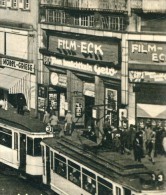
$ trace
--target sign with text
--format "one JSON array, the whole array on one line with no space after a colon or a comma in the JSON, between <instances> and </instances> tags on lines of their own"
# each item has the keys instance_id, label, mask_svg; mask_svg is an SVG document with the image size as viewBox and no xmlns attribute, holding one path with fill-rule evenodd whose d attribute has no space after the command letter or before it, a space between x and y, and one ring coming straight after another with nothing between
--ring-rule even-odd
<instances>
[{"instance_id":1,"label":"sign with text","mask_svg":"<svg viewBox=\"0 0 166 195\"><path fill-rule=\"evenodd\" d=\"M120 48L117 41L109 40L101 40L98 38L95 39L90 37L86 37L86 39L80 35L73 35L69 36L74 38L64 37L59 36L61 35L58 35L54 36L49 36L49 46L48 50L52 52L55 52L61 54L65 56L71 56L84 59L96 61L110 62L114 64L114 65L118 65L119 61L119 48Z\"/></svg>"},{"instance_id":2,"label":"sign with text","mask_svg":"<svg viewBox=\"0 0 166 195\"><path fill-rule=\"evenodd\" d=\"M129 41L129 63L141 63L153 65L166 65L166 45L165 43L153 42L134 41L133 41Z\"/></svg>"},{"instance_id":3,"label":"sign with text","mask_svg":"<svg viewBox=\"0 0 166 195\"><path fill-rule=\"evenodd\" d=\"M133 82L133 83L137 82L141 83L139 82L150 83L166 83L166 73L153 72L143 71L129 71L129 82Z\"/></svg>"},{"instance_id":4,"label":"sign with text","mask_svg":"<svg viewBox=\"0 0 166 195\"><path fill-rule=\"evenodd\" d=\"M97 65L93 65L86 63L74 61L71 61L63 59L59 59L55 57L51 56L43 56L43 62L45 65L49 65L59 67L63 67L68 69L75 70L79 71L93 74L103 76L111 77L116 79L120 79L120 71L113 68L106 67Z\"/></svg>"},{"instance_id":5,"label":"sign with text","mask_svg":"<svg viewBox=\"0 0 166 195\"><path fill-rule=\"evenodd\" d=\"M15 69L20 70L31 73L34 73L34 64L24 62L18 61L12 59L2 58L2 66L9 67Z\"/></svg>"}]
</instances>

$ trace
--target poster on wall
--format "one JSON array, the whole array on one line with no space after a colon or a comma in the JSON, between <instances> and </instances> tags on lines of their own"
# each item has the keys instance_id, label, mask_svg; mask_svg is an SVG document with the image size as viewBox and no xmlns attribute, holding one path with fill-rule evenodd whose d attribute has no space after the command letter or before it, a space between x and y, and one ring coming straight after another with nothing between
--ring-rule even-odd
<instances>
[{"instance_id":1,"label":"poster on wall","mask_svg":"<svg viewBox=\"0 0 166 195\"><path fill-rule=\"evenodd\" d=\"M46 108L47 98L47 88L45 86L39 85L38 88L38 111L44 112Z\"/></svg>"},{"instance_id":2,"label":"poster on wall","mask_svg":"<svg viewBox=\"0 0 166 195\"><path fill-rule=\"evenodd\" d=\"M54 92L49 92L49 106L51 110L54 109L52 110L57 110L58 104L57 100L58 102L57 98L57 94Z\"/></svg>"},{"instance_id":3,"label":"poster on wall","mask_svg":"<svg viewBox=\"0 0 166 195\"><path fill-rule=\"evenodd\" d=\"M61 93L63 94L60 94L60 105L59 112L59 116L64 117L65 115L65 94Z\"/></svg>"},{"instance_id":4,"label":"poster on wall","mask_svg":"<svg viewBox=\"0 0 166 195\"><path fill-rule=\"evenodd\" d=\"M105 101L106 105L106 110L117 111L117 90L112 89L108 89L107 87L106 92L106 103Z\"/></svg>"},{"instance_id":5,"label":"poster on wall","mask_svg":"<svg viewBox=\"0 0 166 195\"><path fill-rule=\"evenodd\" d=\"M124 127L124 124L127 124L128 120L127 119L127 109L119 109L119 125L120 127Z\"/></svg>"}]
</instances>

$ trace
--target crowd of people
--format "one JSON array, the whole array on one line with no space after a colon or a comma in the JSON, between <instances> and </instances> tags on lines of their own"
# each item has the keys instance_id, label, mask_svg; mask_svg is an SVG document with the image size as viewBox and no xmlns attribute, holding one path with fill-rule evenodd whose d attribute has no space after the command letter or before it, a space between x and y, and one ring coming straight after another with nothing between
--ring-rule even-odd
<instances>
[{"instance_id":1,"label":"crowd of people","mask_svg":"<svg viewBox=\"0 0 166 195\"><path fill-rule=\"evenodd\" d=\"M64 128L61 128L60 123L60 122L57 115L55 110L48 111L50 110L48 109L44 111L46 112L45 113L43 119L43 123L45 124L46 128L46 132L49 133L55 133L53 134L60 133L63 129L63 133L66 135L71 135L73 127L73 120L72 115L70 110L68 110L64 120L65 124L64 123Z\"/></svg>"},{"instance_id":2,"label":"crowd of people","mask_svg":"<svg viewBox=\"0 0 166 195\"><path fill-rule=\"evenodd\" d=\"M105 146L110 146L114 151L121 152L121 154L128 153L126 154L131 154L131 152L133 152L135 161L141 162L141 159L147 156L149 156L149 160L154 164L155 164L155 157L157 157L157 155L165 155L166 157L166 123L162 124L161 120L155 125L153 125L149 120L145 125L144 122L140 122L138 126L131 124L129 128L127 127L127 123L124 123L122 127L120 127L117 129L111 126L110 125L108 120L104 124L103 129L104 133L103 140L102 144Z\"/></svg>"}]
</instances>

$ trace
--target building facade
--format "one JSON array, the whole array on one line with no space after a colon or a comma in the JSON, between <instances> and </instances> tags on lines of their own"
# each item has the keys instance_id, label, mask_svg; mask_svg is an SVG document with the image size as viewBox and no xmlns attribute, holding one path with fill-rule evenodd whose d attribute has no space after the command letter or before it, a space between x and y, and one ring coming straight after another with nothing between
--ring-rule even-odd
<instances>
[{"instance_id":1,"label":"building facade","mask_svg":"<svg viewBox=\"0 0 166 195\"><path fill-rule=\"evenodd\" d=\"M29 0L1 0L0 3L0 69L0 91L1 99L6 99L8 103L15 107L17 106L16 101L21 95L24 99L28 109L32 115L35 115L36 109L36 101L37 97L36 95L37 61L38 52L37 47L37 39L38 17L38 2Z\"/></svg>"}]
</instances>

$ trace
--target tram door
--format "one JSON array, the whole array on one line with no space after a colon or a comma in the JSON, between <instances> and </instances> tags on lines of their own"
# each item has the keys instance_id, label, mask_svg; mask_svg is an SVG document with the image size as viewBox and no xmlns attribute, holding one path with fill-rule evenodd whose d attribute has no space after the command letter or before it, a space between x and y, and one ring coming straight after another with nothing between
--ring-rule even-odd
<instances>
[{"instance_id":1,"label":"tram door","mask_svg":"<svg viewBox=\"0 0 166 195\"><path fill-rule=\"evenodd\" d=\"M50 152L48 147L46 145L46 170L47 182L48 186L50 183Z\"/></svg>"},{"instance_id":2,"label":"tram door","mask_svg":"<svg viewBox=\"0 0 166 195\"><path fill-rule=\"evenodd\" d=\"M25 171L26 167L26 135L24 134L20 134L20 169Z\"/></svg>"}]
</instances>

